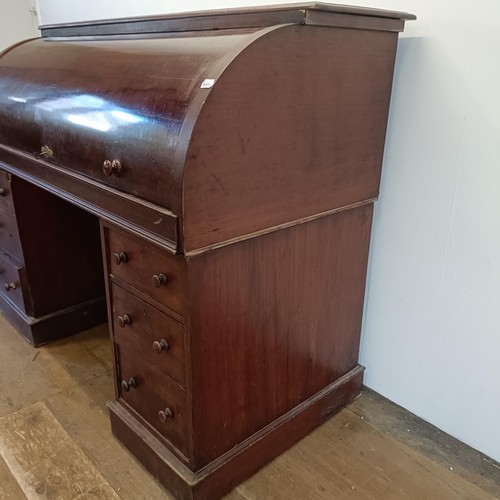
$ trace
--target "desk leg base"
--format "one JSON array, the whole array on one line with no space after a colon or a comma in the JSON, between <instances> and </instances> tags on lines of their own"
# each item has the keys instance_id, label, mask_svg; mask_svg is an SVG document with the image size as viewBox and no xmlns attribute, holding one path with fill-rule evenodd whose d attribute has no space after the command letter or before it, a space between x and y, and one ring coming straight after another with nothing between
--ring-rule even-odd
<instances>
[{"instance_id":1,"label":"desk leg base","mask_svg":"<svg viewBox=\"0 0 500 500\"><path fill-rule=\"evenodd\" d=\"M34 318L27 315L12 303L0 296L0 310L14 327L24 336L27 342L37 347L68 336L104 323L107 321L107 317L106 302L104 297L86 302L39 318Z\"/></svg>"},{"instance_id":2,"label":"desk leg base","mask_svg":"<svg viewBox=\"0 0 500 500\"><path fill-rule=\"evenodd\" d=\"M364 367L357 365L354 369L280 418L268 425L236 447L201 469L193 472L150 432L117 400L109 403L112 432L136 457L178 500L214 500L222 497L273 459L296 443L314 429L355 399L361 392Z\"/></svg>"}]
</instances>

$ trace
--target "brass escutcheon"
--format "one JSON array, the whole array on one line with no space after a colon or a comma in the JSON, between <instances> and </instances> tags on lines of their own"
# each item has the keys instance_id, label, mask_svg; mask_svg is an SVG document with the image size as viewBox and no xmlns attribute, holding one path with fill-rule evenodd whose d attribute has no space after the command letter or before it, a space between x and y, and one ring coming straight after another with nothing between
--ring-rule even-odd
<instances>
[{"instance_id":1,"label":"brass escutcheon","mask_svg":"<svg viewBox=\"0 0 500 500\"><path fill-rule=\"evenodd\" d=\"M53 152L50 148L49 146L45 145L43 146L42 147L40 153L35 153L35 157L38 158L49 158L53 156Z\"/></svg>"}]
</instances>

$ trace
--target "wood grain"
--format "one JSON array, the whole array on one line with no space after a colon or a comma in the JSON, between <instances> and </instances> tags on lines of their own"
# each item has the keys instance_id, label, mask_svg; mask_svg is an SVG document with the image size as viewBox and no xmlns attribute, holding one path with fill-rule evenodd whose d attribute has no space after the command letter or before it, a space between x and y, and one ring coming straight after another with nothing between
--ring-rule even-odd
<instances>
[{"instance_id":1,"label":"wood grain","mask_svg":"<svg viewBox=\"0 0 500 500\"><path fill-rule=\"evenodd\" d=\"M63 341L36 351L22 338L6 320L4 316L0 316L0 331L2 348L0 350L0 378L2 385L0 400L0 416L4 416L52 396L65 390L69 390L95 377L109 373L110 367L96 361L94 353L83 344L78 342ZM105 358L110 356L110 348L104 349L102 337L109 343L107 330L100 328L86 331L83 337L91 346L98 338Z\"/></svg>"},{"instance_id":2,"label":"wood grain","mask_svg":"<svg viewBox=\"0 0 500 500\"><path fill-rule=\"evenodd\" d=\"M88 330L67 340L62 340L34 351L20 336L15 334L9 324L0 315L0 337L2 345L0 352L0 379L4 385L0 399L0 415L7 415L29 406L39 399L43 401L78 446L88 457L123 500L136 500L140 498L151 500L163 500L171 497L154 480L111 434L108 412L106 406L107 402L114 397L111 348L107 328L103 326ZM19 377L17 369L24 373L26 377Z\"/></svg>"},{"instance_id":3,"label":"wood grain","mask_svg":"<svg viewBox=\"0 0 500 500\"><path fill-rule=\"evenodd\" d=\"M85 454L82 452L48 409L45 404L40 402L2 418L0 428L0 449L3 457L28 499L66 499L92 496L108 500L120 499Z\"/></svg>"},{"instance_id":4,"label":"wood grain","mask_svg":"<svg viewBox=\"0 0 500 500\"><path fill-rule=\"evenodd\" d=\"M0 498L3 500L25 500L26 498L19 484L0 455Z\"/></svg>"},{"instance_id":5,"label":"wood grain","mask_svg":"<svg viewBox=\"0 0 500 500\"><path fill-rule=\"evenodd\" d=\"M132 376L137 386L127 391L120 389L120 397L142 416L150 425L167 438L174 453L187 455L190 438L189 427L190 415L186 407L186 401L187 397L185 389L178 385L158 371L153 365L146 363L131 350L117 346L117 375L119 383L129 380ZM171 409L173 416L163 421L159 420L158 414L167 408Z\"/></svg>"},{"instance_id":6,"label":"wood grain","mask_svg":"<svg viewBox=\"0 0 500 500\"><path fill-rule=\"evenodd\" d=\"M317 27L308 29L294 25L276 29L260 37L228 67L210 93L194 127L186 158L184 181L183 230L185 252L253 233L264 229L375 198L378 192L397 38L396 33Z\"/></svg>"},{"instance_id":7,"label":"wood grain","mask_svg":"<svg viewBox=\"0 0 500 500\"><path fill-rule=\"evenodd\" d=\"M92 461L109 484L115 490L122 500L164 500L173 498L137 461L134 456L127 452L118 440L111 434L109 418L106 403L114 397L112 374L108 373L52 396L46 401L47 405L75 442ZM103 341L108 349L110 343L102 336L97 346L103 346ZM87 345L87 339L81 338L77 345ZM108 352L106 357L111 369L111 356ZM78 353L78 348L74 348L74 354Z\"/></svg>"},{"instance_id":8,"label":"wood grain","mask_svg":"<svg viewBox=\"0 0 500 500\"><path fill-rule=\"evenodd\" d=\"M371 222L372 206L367 205L358 208L199 255L188 260L189 297L191 334L193 422L197 466L204 465L351 370L357 363ZM215 404L216 411L206 412Z\"/></svg>"},{"instance_id":9,"label":"wood grain","mask_svg":"<svg viewBox=\"0 0 500 500\"><path fill-rule=\"evenodd\" d=\"M0 120L10 126L0 128L0 143L11 148L5 152L0 148L0 159L10 163L8 154L19 150L33 157L44 146L49 146L54 154L38 164L49 163L84 175L100 183L180 213L183 164L178 162L178 152L187 146L179 138L185 120L189 122L188 110L201 108L207 90L199 88L205 77L217 78L228 57L253 39L253 33L236 34L232 33L206 39L192 34L188 37L105 41L99 40L76 41L69 44L37 39L18 46L16 50L4 53L0 61L0 96L17 96L20 88L29 94L29 103L11 106L9 99L0 97ZM119 175L106 176L102 169L104 160L119 159L124 171ZM62 177L57 169L46 171L59 181L77 183L78 178ZM85 188L85 183L78 183L80 190ZM40 178L40 174L35 170L34 175ZM41 181L51 180L42 176Z\"/></svg>"},{"instance_id":10,"label":"wood grain","mask_svg":"<svg viewBox=\"0 0 500 500\"><path fill-rule=\"evenodd\" d=\"M3 203L0 218L0 245L6 253L0 251L0 282L2 286L0 293L3 309L31 344L37 346L103 322L105 318L103 270L100 247L99 222L95 217L36 186L16 177L12 177L4 172L2 176Z\"/></svg>"},{"instance_id":11,"label":"wood grain","mask_svg":"<svg viewBox=\"0 0 500 500\"><path fill-rule=\"evenodd\" d=\"M23 256L15 214L7 210L0 209L0 248L12 258L16 259L19 263L23 263Z\"/></svg>"},{"instance_id":12,"label":"wood grain","mask_svg":"<svg viewBox=\"0 0 500 500\"><path fill-rule=\"evenodd\" d=\"M320 26L327 26L345 28L363 29L400 32L404 31L405 20L380 17L366 17L357 15L341 14L310 10L306 14L305 24Z\"/></svg>"},{"instance_id":13,"label":"wood grain","mask_svg":"<svg viewBox=\"0 0 500 500\"><path fill-rule=\"evenodd\" d=\"M19 178L13 178L11 184L20 236L23 249L25 267L29 282L29 294L32 298L27 311L36 318L94 299L104 297L104 284L100 246L99 223L96 218L84 211ZM46 292L50 282L51 293Z\"/></svg>"},{"instance_id":14,"label":"wood grain","mask_svg":"<svg viewBox=\"0 0 500 500\"><path fill-rule=\"evenodd\" d=\"M142 463L180 500L212 500L220 497L228 492L240 482L248 477L270 460L291 446L298 437L303 437L321 422L337 412L343 405L352 401L361 391L362 368L358 366L316 395L261 430L223 456L213 462L207 467L195 472L188 469L159 441L147 433L146 429L118 402L111 402L109 406L113 432L129 449L134 451Z\"/></svg>"},{"instance_id":15,"label":"wood grain","mask_svg":"<svg viewBox=\"0 0 500 500\"><path fill-rule=\"evenodd\" d=\"M118 286L113 284L111 289L114 341L123 346L131 348L137 354L141 356L160 371L182 385L186 384L185 347L184 326L147 303L139 299ZM159 353L153 350L153 343L165 340L169 347ZM118 317L125 314L129 316L131 323L122 327L118 323Z\"/></svg>"},{"instance_id":16,"label":"wood grain","mask_svg":"<svg viewBox=\"0 0 500 500\"><path fill-rule=\"evenodd\" d=\"M1 167L15 176L28 181L102 219L118 224L161 244L172 253L175 253L177 238L177 218L171 211L136 197L102 185L94 180L34 158L23 152L1 145L0 146Z\"/></svg>"},{"instance_id":17,"label":"wood grain","mask_svg":"<svg viewBox=\"0 0 500 500\"><path fill-rule=\"evenodd\" d=\"M2 252L0 252L0 294L4 300L11 302L24 312L26 308L31 309L30 296L25 267L20 267L17 263Z\"/></svg>"},{"instance_id":18,"label":"wood grain","mask_svg":"<svg viewBox=\"0 0 500 500\"><path fill-rule=\"evenodd\" d=\"M184 259L180 256L173 256L162 249L134 235L118 229L106 227L104 232L107 264L107 269L112 280L118 279L128 284L152 299L162 304L182 316L185 310L186 292L186 265ZM166 284L156 287L153 282L153 275L165 274ZM126 262L118 264L115 261L114 254L126 253Z\"/></svg>"},{"instance_id":19,"label":"wood grain","mask_svg":"<svg viewBox=\"0 0 500 500\"><path fill-rule=\"evenodd\" d=\"M448 470L453 470L453 474L475 485L491 495L500 498L500 464L482 453L451 437L436 427L369 389L365 388L363 395L350 410L362 420L376 429L385 436L400 442L411 448L416 456L422 455Z\"/></svg>"}]
</instances>

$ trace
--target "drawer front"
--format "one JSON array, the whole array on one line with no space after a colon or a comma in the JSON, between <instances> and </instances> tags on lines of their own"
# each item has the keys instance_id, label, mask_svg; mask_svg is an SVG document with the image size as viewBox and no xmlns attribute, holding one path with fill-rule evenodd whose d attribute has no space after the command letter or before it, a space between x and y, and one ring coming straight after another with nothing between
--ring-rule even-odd
<instances>
[{"instance_id":1,"label":"drawer front","mask_svg":"<svg viewBox=\"0 0 500 500\"><path fill-rule=\"evenodd\" d=\"M16 218L14 214L6 210L0 208L0 248L5 251L8 255L16 259L20 262L23 262L23 258L22 249L20 241Z\"/></svg>"},{"instance_id":2,"label":"drawer front","mask_svg":"<svg viewBox=\"0 0 500 500\"><path fill-rule=\"evenodd\" d=\"M174 446L187 456L187 428L186 393L184 389L159 373L143 358L133 351L117 345L118 385L121 397L167 439Z\"/></svg>"},{"instance_id":3,"label":"drawer front","mask_svg":"<svg viewBox=\"0 0 500 500\"><path fill-rule=\"evenodd\" d=\"M112 284L112 307L114 340L121 345L144 357L160 371L184 386L186 379L185 366L184 326L174 320L157 309L126 291L119 286Z\"/></svg>"},{"instance_id":4,"label":"drawer front","mask_svg":"<svg viewBox=\"0 0 500 500\"><path fill-rule=\"evenodd\" d=\"M0 292L4 297L12 302L24 311L26 311L23 293L23 285L26 281L25 276L25 270L17 266L5 255L0 253Z\"/></svg>"},{"instance_id":5,"label":"drawer front","mask_svg":"<svg viewBox=\"0 0 500 500\"><path fill-rule=\"evenodd\" d=\"M123 281L176 312L182 316L185 302L186 272L185 263L182 257L173 255L149 243L131 235L107 229L108 259L110 275Z\"/></svg>"},{"instance_id":6,"label":"drawer front","mask_svg":"<svg viewBox=\"0 0 500 500\"><path fill-rule=\"evenodd\" d=\"M0 170L0 210L4 210L10 213L14 213L14 208L12 196L10 177L10 174Z\"/></svg>"}]
</instances>

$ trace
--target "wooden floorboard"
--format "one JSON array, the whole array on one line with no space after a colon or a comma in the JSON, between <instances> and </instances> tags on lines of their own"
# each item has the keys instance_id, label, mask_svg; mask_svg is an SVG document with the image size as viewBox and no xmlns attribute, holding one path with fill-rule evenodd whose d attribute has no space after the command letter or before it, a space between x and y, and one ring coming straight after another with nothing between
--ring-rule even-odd
<instances>
[{"instance_id":1,"label":"wooden floorboard","mask_svg":"<svg viewBox=\"0 0 500 500\"><path fill-rule=\"evenodd\" d=\"M363 396L350 408L354 413L384 434L407 445L415 451L425 456L452 471L457 475L481 488L496 498L500 498L500 465L489 457L453 438L439 429L369 389L365 389Z\"/></svg>"},{"instance_id":2,"label":"wooden floorboard","mask_svg":"<svg viewBox=\"0 0 500 500\"><path fill-rule=\"evenodd\" d=\"M459 498L476 500L497 498L402 443L385 435L357 415L350 409L346 409L271 464L265 469L237 489L246 499L270 498L284 500L288 498L328 499L335 498L381 499L400 498L453 500Z\"/></svg>"},{"instance_id":3,"label":"wooden floorboard","mask_svg":"<svg viewBox=\"0 0 500 500\"><path fill-rule=\"evenodd\" d=\"M113 396L111 352L106 327L102 326L35 350L0 316L0 458L0 499L26 500L88 498L120 498L126 500L156 500L173 498L168 493L111 434L106 404ZM228 495L225 500L316 500L349 499L484 500L500 498L500 465L371 391L367 390L356 401Z\"/></svg>"},{"instance_id":4,"label":"wooden floorboard","mask_svg":"<svg viewBox=\"0 0 500 500\"><path fill-rule=\"evenodd\" d=\"M26 498L19 484L7 465L3 459L0 454L0 499L5 500L25 500Z\"/></svg>"},{"instance_id":5,"label":"wooden floorboard","mask_svg":"<svg viewBox=\"0 0 500 500\"><path fill-rule=\"evenodd\" d=\"M3 458L24 494L29 500L46 499L61 499L98 498L104 500L118 500L119 496L110 486L90 460L64 429L42 401L0 418L0 450Z\"/></svg>"},{"instance_id":6,"label":"wooden floorboard","mask_svg":"<svg viewBox=\"0 0 500 500\"><path fill-rule=\"evenodd\" d=\"M171 498L159 484L143 469L131 454L127 452L117 440L112 436L106 404L113 396L112 382L110 377L98 377L68 391L62 392L48 398L47 405L65 428L110 484L115 489L122 499L129 500L157 500Z\"/></svg>"}]
</instances>

